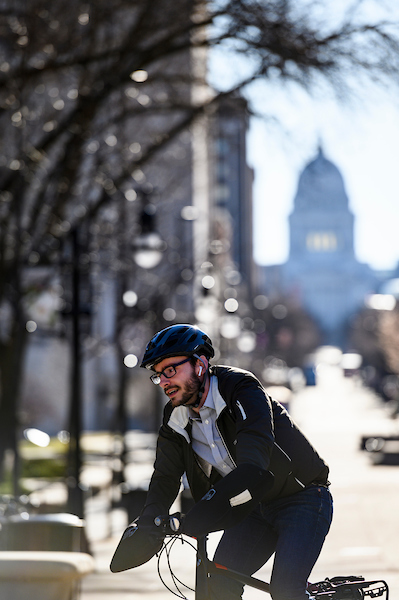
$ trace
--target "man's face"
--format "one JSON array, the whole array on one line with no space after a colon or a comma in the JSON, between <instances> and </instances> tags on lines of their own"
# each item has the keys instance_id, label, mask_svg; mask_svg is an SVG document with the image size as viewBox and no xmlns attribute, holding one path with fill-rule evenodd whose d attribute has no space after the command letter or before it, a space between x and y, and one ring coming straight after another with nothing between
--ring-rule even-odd
<instances>
[{"instance_id":1,"label":"man's face","mask_svg":"<svg viewBox=\"0 0 399 600\"><path fill-rule=\"evenodd\" d=\"M196 402L201 383L195 372L195 369L189 360L178 366L186 357L181 356L167 358L156 364L154 370L160 375L161 379L160 385L173 407L189 404L193 404ZM163 373L168 367L176 365L176 373L171 377L166 377Z\"/></svg>"}]
</instances>

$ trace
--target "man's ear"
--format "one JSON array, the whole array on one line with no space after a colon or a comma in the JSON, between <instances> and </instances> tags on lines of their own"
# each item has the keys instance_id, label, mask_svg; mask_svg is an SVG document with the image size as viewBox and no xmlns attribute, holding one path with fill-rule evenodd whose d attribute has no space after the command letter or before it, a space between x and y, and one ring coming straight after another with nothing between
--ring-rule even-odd
<instances>
[{"instance_id":1,"label":"man's ear","mask_svg":"<svg viewBox=\"0 0 399 600\"><path fill-rule=\"evenodd\" d=\"M208 359L203 355L197 359L196 372L198 376L201 376L208 367Z\"/></svg>"}]
</instances>

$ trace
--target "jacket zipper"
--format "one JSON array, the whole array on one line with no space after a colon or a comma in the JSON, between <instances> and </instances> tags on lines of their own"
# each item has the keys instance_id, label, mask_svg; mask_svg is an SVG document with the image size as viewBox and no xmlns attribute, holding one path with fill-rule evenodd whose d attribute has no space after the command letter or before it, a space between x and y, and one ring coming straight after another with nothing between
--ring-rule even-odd
<instances>
[{"instance_id":1,"label":"jacket zipper","mask_svg":"<svg viewBox=\"0 0 399 600\"><path fill-rule=\"evenodd\" d=\"M235 468L237 467L237 465L231 454L223 437L218 426L217 419L215 422L215 426L218 432L220 438L231 461Z\"/></svg>"}]
</instances>

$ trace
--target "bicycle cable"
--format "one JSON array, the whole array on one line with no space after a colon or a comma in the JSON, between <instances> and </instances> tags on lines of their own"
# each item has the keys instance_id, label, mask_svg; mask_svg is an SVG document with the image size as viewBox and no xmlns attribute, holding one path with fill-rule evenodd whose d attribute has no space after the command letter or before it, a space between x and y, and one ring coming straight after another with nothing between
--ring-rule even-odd
<instances>
[{"instance_id":1,"label":"bicycle cable","mask_svg":"<svg viewBox=\"0 0 399 600\"><path fill-rule=\"evenodd\" d=\"M187 544L196 551L196 547L189 541L180 534L180 535L171 536L169 540L164 543L158 554L157 569L160 580L167 590L182 600L190 600L184 594L179 585L189 590L194 592L195 590L180 580L173 571L170 559L171 551L175 543L180 540L182 544ZM175 588L175 590L170 587L165 581L161 573L161 566L160 564L163 553L165 553L167 564L171 578Z\"/></svg>"}]
</instances>

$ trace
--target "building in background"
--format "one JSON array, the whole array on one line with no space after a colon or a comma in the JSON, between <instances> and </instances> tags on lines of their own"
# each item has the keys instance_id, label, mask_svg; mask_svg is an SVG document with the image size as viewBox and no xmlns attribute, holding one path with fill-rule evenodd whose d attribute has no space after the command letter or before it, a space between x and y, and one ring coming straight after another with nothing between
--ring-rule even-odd
<instances>
[{"instance_id":1,"label":"building in background","mask_svg":"<svg viewBox=\"0 0 399 600\"><path fill-rule=\"evenodd\" d=\"M246 104L240 97L223 102L213 114L200 117L191 128L181 133L143 167L132 170L131 186L115 194L115 201L109 203L80 238L78 263L89 256L97 258L89 264L85 259L85 316L79 315L82 376L82 423L84 429L104 429L116 426L115 416L118 405L123 407L127 428L157 429L164 397L138 365L146 343L157 330L177 322L197 323L209 332L218 350L222 347L233 358L239 351L237 346L242 330L242 315L253 279L254 265L252 254L252 186L253 174L246 161L246 134L248 123ZM48 320L59 324L53 329L45 328L36 315L38 328L29 345L24 390L24 424L44 429L51 434L68 427L68 409L71 368L70 336L71 322L67 306L62 315L58 308L61 303L72 304L70 253L64 257L65 269L57 288L63 296ZM129 94L137 94L147 102L173 102L175 90L153 82L157 72L183 73L195 66L196 78L192 87L187 83L187 96L210 94L206 84L205 56L192 56L188 53L174 63L161 59L148 74L148 81L128 87ZM128 142L128 152L140 158L148 136L161 135L167 117L161 114L132 117L129 127L117 134ZM226 309L225 301L229 299L238 303ZM153 254L147 247L156 241Z\"/></svg>"},{"instance_id":2,"label":"building in background","mask_svg":"<svg viewBox=\"0 0 399 600\"><path fill-rule=\"evenodd\" d=\"M209 251L198 294L195 300L197 305L195 314L197 323L210 334L217 349L215 360L250 368L250 354L256 344L256 335L253 331L252 308L253 290L257 287L255 279L256 274L253 256L252 199L253 171L248 165L246 139L249 117L246 100L237 94L229 98L224 98L219 102L215 111L209 118L208 138L209 142L210 226L210 236Z\"/></svg>"},{"instance_id":3,"label":"building in background","mask_svg":"<svg viewBox=\"0 0 399 600\"><path fill-rule=\"evenodd\" d=\"M356 259L354 248L354 216L350 209L343 178L337 167L324 156L323 152L320 148L318 154L304 169L300 176L292 213L289 218L290 245L289 258L285 264L263 267L263 285L268 294L284 294L296 299L318 323L323 334L323 342L345 347L349 321L362 307L366 296L376 291L381 281L382 274L373 271L367 264L361 263Z\"/></svg>"},{"instance_id":4,"label":"building in background","mask_svg":"<svg viewBox=\"0 0 399 600\"><path fill-rule=\"evenodd\" d=\"M213 171L211 195L213 199L215 215L215 222L226 228L226 236L230 245L229 252L231 259L250 290L254 288L253 229L253 197L252 193L254 174L253 169L248 166L246 138L248 127L249 117L246 100L239 95L224 99L219 105L216 118L214 122L215 127L212 133L213 157L212 163Z\"/></svg>"},{"instance_id":5,"label":"building in background","mask_svg":"<svg viewBox=\"0 0 399 600\"><path fill-rule=\"evenodd\" d=\"M206 50L187 47L183 51L152 60L146 70L132 72L112 101L99 115L102 137L90 141L88 152L83 154L81 181L89 186L93 198L98 192L95 183L112 192L93 217L87 218L87 227L80 235L77 264L86 266L85 278L89 280L89 314L83 330L82 314L78 314L79 344L79 363L81 367L82 429L103 429L116 427L116 414L125 397L126 427L156 429L159 424L160 393L149 381L148 374L138 367L146 343L156 331L175 322L194 321L198 276L209 255L210 230L209 129L206 116L197 120L192 127L178 126L180 122L185 123L190 112L211 94L206 82ZM68 427L71 381L71 363L76 362L76 347L72 354L71 275L74 268L70 253L64 252L60 262L65 266L62 273L56 273L58 304L51 316L51 327L45 328L37 317L35 331L30 337L26 360L21 418L23 425L42 428L51 434ZM191 23L192 3L186 0L177 0L181 8L179 18ZM93 157L101 155L108 168L91 173ZM157 141L170 140L141 165L141 160ZM179 132L169 137L172 122Z\"/></svg>"}]
</instances>

